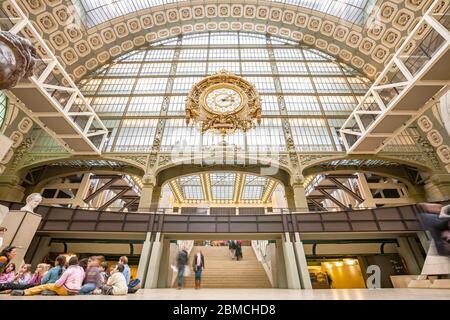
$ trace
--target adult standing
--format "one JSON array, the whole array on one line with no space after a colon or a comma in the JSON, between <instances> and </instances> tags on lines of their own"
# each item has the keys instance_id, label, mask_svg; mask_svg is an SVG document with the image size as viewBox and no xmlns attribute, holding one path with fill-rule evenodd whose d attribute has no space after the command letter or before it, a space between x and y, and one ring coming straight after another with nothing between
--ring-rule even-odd
<instances>
[{"instance_id":1,"label":"adult standing","mask_svg":"<svg viewBox=\"0 0 450 320\"><path fill-rule=\"evenodd\" d=\"M236 244L235 240L229 240L228 243L230 254L232 261L235 257L236 251Z\"/></svg>"},{"instance_id":2,"label":"adult standing","mask_svg":"<svg viewBox=\"0 0 450 320\"><path fill-rule=\"evenodd\" d=\"M201 276L202 272L205 267L205 261L203 253L199 250L194 257L192 265L193 266L193 270L195 274L195 289L200 289L201 285Z\"/></svg>"},{"instance_id":3,"label":"adult standing","mask_svg":"<svg viewBox=\"0 0 450 320\"><path fill-rule=\"evenodd\" d=\"M178 254L177 256L177 260L178 278L178 289L180 289L182 288L184 272L185 272L185 268L188 263L188 253L184 247Z\"/></svg>"},{"instance_id":4,"label":"adult standing","mask_svg":"<svg viewBox=\"0 0 450 320\"><path fill-rule=\"evenodd\" d=\"M242 240L237 240L236 243L236 251L235 256L236 254L236 260L239 260L243 258L242 249Z\"/></svg>"}]
</instances>

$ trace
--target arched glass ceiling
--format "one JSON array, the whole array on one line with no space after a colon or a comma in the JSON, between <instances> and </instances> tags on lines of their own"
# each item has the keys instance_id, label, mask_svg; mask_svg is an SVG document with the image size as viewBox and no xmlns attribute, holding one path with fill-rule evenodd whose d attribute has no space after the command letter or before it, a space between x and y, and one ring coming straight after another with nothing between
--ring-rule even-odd
<instances>
[{"instance_id":1,"label":"arched glass ceiling","mask_svg":"<svg viewBox=\"0 0 450 320\"><path fill-rule=\"evenodd\" d=\"M211 172L192 175L177 178L170 181L169 185L178 202L183 203L183 202L192 203L201 202L224 203L265 203L270 200L277 183L270 178L236 172Z\"/></svg>"},{"instance_id":2,"label":"arched glass ceiling","mask_svg":"<svg viewBox=\"0 0 450 320\"><path fill-rule=\"evenodd\" d=\"M172 3L181 2L177 0L73 0L77 6L85 23L88 28L93 27L106 21L141 10L161 5L166 5ZM355 24L362 25L367 19L376 1L374 0L279 0L272 0L275 2L290 4L325 13L350 22Z\"/></svg>"}]
</instances>

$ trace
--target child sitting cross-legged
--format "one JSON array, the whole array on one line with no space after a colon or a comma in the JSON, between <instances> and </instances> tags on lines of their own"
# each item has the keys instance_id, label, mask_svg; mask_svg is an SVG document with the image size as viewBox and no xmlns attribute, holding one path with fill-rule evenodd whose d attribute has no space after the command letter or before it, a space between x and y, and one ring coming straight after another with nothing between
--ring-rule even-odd
<instances>
[{"instance_id":1,"label":"child sitting cross-legged","mask_svg":"<svg viewBox=\"0 0 450 320\"><path fill-rule=\"evenodd\" d=\"M108 279L106 285L102 286L102 294L107 295L126 295L128 292L128 287L126 281L124 274L123 276L124 266L121 264L117 264L113 270L111 271L111 275Z\"/></svg>"},{"instance_id":2,"label":"child sitting cross-legged","mask_svg":"<svg viewBox=\"0 0 450 320\"><path fill-rule=\"evenodd\" d=\"M12 263L9 263L4 272L5 273L0 273L0 284L9 283L9 282L13 282L15 278L15 271L16 267L14 263L10 262Z\"/></svg>"},{"instance_id":3,"label":"child sitting cross-legged","mask_svg":"<svg viewBox=\"0 0 450 320\"><path fill-rule=\"evenodd\" d=\"M29 289L23 290L15 290L11 292L11 295L26 295L26 296L39 294L44 291L48 290L53 291L58 295L64 296L77 294L82 285L84 277L84 271L82 267L78 266L78 258L75 256L69 259L69 266L59 279L53 284L46 284L37 286Z\"/></svg>"},{"instance_id":4,"label":"child sitting cross-legged","mask_svg":"<svg viewBox=\"0 0 450 320\"><path fill-rule=\"evenodd\" d=\"M89 257L88 263L85 274L85 279L84 277L83 285L79 291L79 295L92 294L96 289L100 288L103 284L100 267L100 258L96 256Z\"/></svg>"}]
</instances>

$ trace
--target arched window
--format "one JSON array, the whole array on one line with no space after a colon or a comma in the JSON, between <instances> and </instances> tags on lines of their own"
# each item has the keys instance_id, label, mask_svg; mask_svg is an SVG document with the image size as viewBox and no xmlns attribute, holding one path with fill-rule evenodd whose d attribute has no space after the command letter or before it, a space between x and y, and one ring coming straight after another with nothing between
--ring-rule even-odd
<instances>
[{"instance_id":1,"label":"arched window","mask_svg":"<svg viewBox=\"0 0 450 320\"><path fill-rule=\"evenodd\" d=\"M344 151L338 136L338 130L370 86L369 80L350 67L341 63L331 56L316 49L276 37L242 32L213 32L181 36L156 43L148 47L136 50L117 58L109 64L95 71L79 83L81 90L103 122L112 131L105 152L149 152L156 140L160 152L171 152L176 145L184 150L216 145L222 138L208 132L202 136L196 127L186 126L184 118L185 99L194 84L207 76L224 69L241 76L255 85L262 99L262 120L260 125L246 133L238 132L226 136L226 142L250 151L287 152L287 138L284 128L288 127L297 152ZM155 139L160 124L164 126L162 137Z\"/></svg>"}]
</instances>

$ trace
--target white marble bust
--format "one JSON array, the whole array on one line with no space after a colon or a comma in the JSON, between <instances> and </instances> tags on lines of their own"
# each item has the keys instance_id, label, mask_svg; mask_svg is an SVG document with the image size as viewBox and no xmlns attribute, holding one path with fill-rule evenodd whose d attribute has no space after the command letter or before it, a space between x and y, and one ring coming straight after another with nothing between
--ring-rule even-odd
<instances>
[{"instance_id":1,"label":"white marble bust","mask_svg":"<svg viewBox=\"0 0 450 320\"><path fill-rule=\"evenodd\" d=\"M42 196L38 193L31 193L26 199L26 205L20 209L22 210L20 211L25 211L34 213L34 209L40 204L42 200Z\"/></svg>"}]
</instances>

